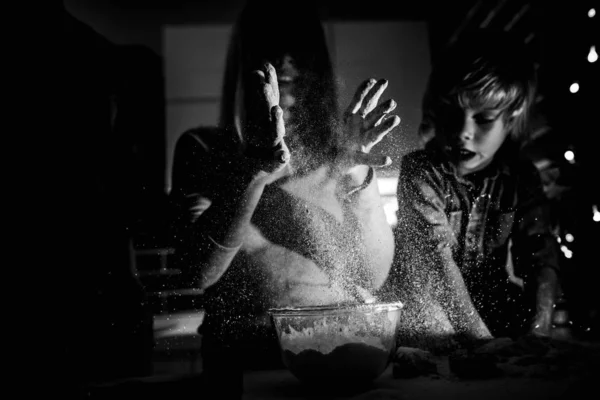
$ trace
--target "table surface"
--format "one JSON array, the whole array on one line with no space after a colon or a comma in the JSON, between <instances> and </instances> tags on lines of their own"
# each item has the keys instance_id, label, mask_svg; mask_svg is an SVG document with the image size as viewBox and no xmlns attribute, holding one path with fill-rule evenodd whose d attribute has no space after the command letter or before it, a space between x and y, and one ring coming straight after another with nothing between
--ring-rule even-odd
<instances>
[{"instance_id":1,"label":"table surface","mask_svg":"<svg viewBox=\"0 0 600 400\"><path fill-rule=\"evenodd\" d=\"M394 378L392 365L366 389L355 393L326 392L322 390L309 389L298 380L286 369L255 371L245 371L244 376L244 400L324 399L339 400L343 399L364 400L427 400L431 399L490 400L524 400L545 399L549 400L586 399L596 397L585 394L597 392L597 378L590 379L575 375L546 377L518 376L505 375L501 377L475 380L457 379L450 371L447 364L441 363L438 367L438 374L413 378ZM138 398L146 400L172 398L186 398L197 395L202 398L204 388L201 373L157 376L129 379L122 382L114 382L89 388L87 397L91 400L99 400L119 398ZM592 373L585 376L600 377L600 373Z\"/></svg>"},{"instance_id":2,"label":"table surface","mask_svg":"<svg viewBox=\"0 0 600 400\"><path fill-rule=\"evenodd\" d=\"M328 394L321 391L308 389L301 383L287 370L263 371L249 371L245 373L244 380L245 393L243 399L344 399L367 400L383 399L422 400L436 399L487 400L554 399L583 398L577 397L583 384L570 377L559 379L528 378L522 377L507 377L479 380L461 380L442 374L435 376L425 376L407 379L393 378L391 365L378 379L373 382L372 387L361 392L343 395Z\"/></svg>"}]
</instances>

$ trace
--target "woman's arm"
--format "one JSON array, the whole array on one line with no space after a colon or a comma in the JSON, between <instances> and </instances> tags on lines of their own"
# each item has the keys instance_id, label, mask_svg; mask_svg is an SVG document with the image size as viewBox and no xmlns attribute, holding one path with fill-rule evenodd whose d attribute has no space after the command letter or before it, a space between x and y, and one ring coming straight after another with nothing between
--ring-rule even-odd
<instances>
[{"instance_id":1,"label":"woman's arm","mask_svg":"<svg viewBox=\"0 0 600 400\"><path fill-rule=\"evenodd\" d=\"M378 104L381 97L388 85L388 80L369 79L362 82L344 113L343 126L339 136L337 145L340 152L336 165L337 170L342 172L338 190L342 201L346 203L358 221L358 227L361 231L369 272L370 287L362 288L368 291L375 291L381 288L388 275L393 258L394 250L393 234L384 212L374 167L388 166L392 159L388 157L370 154L371 149L376 145L400 123L400 118L390 113L396 108L396 103L391 99Z\"/></svg>"},{"instance_id":2,"label":"woman's arm","mask_svg":"<svg viewBox=\"0 0 600 400\"><path fill-rule=\"evenodd\" d=\"M228 157L223 153L217 154L211 153L200 135L192 133L186 133L178 140L174 155L172 189L169 196L173 212L171 222L171 237L180 268L189 273L202 289L212 286L225 272L241 246L247 233L251 218L264 189L265 179L259 174L248 174L241 157Z\"/></svg>"},{"instance_id":3,"label":"woman's arm","mask_svg":"<svg viewBox=\"0 0 600 400\"><path fill-rule=\"evenodd\" d=\"M392 264L394 253L394 240L391 227L387 220L383 207L382 201L377 182L377 177L375 169L362 165L353 167L359 171L352 171L358 175L364 177L360 185L343 185L346 191L344 200L356 218L363 240L366 259L368 263L371 287L364 288L370 291L376 291L381 288L387 277Z\"/></svg>"},{"instance_id":4,"label":"woman's arm","mask_svg":"<svg viewBox=\"0 0 600 400\"><path fill-rule=\"evenodd\" d=\"M174 205L174 242L184 269L191 270L201 289L209 287L218 281L228 268L247 236L252 216L267 184L286 173L290 155L284 140L285 130L282 110L279 106L279 94L275 68L269 64L261 70L252 71L250 92L256 95L253 103L256 109L248 110L244 135L245 142L240 145L231 142L228 146L224 144L228 137L227 132L216 139L217 145L211 147L197 135L185 134L178 142L175 150L171 198Z\"/></svg>"}]
</instances>

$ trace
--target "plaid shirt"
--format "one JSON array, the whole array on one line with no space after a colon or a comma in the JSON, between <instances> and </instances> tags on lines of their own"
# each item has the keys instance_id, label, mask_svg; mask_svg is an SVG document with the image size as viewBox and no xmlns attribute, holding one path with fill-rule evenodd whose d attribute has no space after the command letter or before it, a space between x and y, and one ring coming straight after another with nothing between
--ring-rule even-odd
<instances>
[{"instance_id":1,"label":"plaid shirt","mask_svg":"<svg viewBox=\"0 0 600 400\"><path fill-rule=\"evenodd\" d=\"M403 157L398 187L398 224L396 229L397 247L397 264L395 273L401 275L406 288L425 285L431 288L440 283L436 279L440 273L448 278L458 269L475 306L488 324L491 314L501 324L498 305L508 301L520 301L514 280L514 275L524 280L526 292L533 293L536 273L539 267L546 266L558 269L559 264L556 239L553 235L549 221L549 207L538 172L533 164L522 160L504 163L494 162L484 170L462 177L458 175L454 166L440 153L430 146L423 150L418 150ZM529 296L528 311L533 307L533 296Z\"/></svg>"}]
</instances>

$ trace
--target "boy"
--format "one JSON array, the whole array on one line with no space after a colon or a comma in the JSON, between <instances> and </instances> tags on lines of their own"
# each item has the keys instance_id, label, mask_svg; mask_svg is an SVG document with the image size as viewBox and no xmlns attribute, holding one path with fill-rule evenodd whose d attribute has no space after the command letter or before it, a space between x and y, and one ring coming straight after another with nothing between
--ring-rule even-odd
<instances>
[{"instance_id":1,"label":"boy","mask_svg":"<svg viewBox=\"0 0 600 400\"><path fill-rule=\"evenodd\" d=\"M519 153L520 145L526 137L526 126L534 95L534 68L527 60L522 42L513 41L507 34L482 31L451 49L432 72L423 103L423 127L431 138L423 149L407 154L402 161L398 186L398 224L395 232L397 255L391 283L392 289L405 303L406 323L401 330L405 339L432 340L434 345L450 338L484 339L496 336L516 336L529 332L544 336L550 335L552 314L557 282L558 260L556 244L548 222L548 206L537 169Z\"/></svg>"}]
</instances>

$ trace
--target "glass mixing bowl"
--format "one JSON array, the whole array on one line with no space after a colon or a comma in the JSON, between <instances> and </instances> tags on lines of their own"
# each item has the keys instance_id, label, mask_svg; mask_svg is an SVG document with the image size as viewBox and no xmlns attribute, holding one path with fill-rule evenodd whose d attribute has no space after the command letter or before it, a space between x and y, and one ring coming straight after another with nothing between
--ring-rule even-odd
<instances>
[{"instance_id":1,"label":"glass mixing bowl","mask_svg":"<svg viewBox=\"0 0 600 400\"><path fill-rule=\"evenodd\" d=\"M326 306L270 309L269 313L277 334L284 364L299 380L309 383L330 383L343 382L344 385L370 382L380 376L389 364L396 347L396 332L402 306L400 302L391 303L351 304L335 306Z\"/></svg>"}]
</instances>

